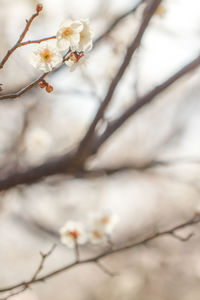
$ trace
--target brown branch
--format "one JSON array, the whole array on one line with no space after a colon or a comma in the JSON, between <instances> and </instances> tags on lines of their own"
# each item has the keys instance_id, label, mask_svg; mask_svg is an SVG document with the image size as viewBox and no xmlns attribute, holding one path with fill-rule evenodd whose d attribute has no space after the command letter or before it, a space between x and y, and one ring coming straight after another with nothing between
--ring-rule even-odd
<instances>
[{"instance_id":1,"label":"brown branch","mask_svg":"<svg viewBox=\"0 0 200 300\"><path fill-rule=\"evenodd\" d=\"M158 238L163 236L170 235L174 236L175 231L179 230L191 225L194 225L200 222L200 217L199 215L194 217L186 222L180 224L167 230L155 233L152 235L140 241L130 243L127 245L116 248L114 248L92 258L87 259L78 261L77 260L73 263L67 265L57 269L40 277L35 279L34 281L32 280L27 281L7 287L3 288L0 289L0 293L11 291L18 288L22 288L28 284L28 286L39 282L43 282L48 279L53 277L78 265L82 265L90 263L94 263L107 256L112 254L117 253L130 249L143 245ZM182 239L181 241L186 241Z\"/></svg>"},{"instance_id":2,"label":"brown branch","mask_svg":"<svg viewBox=\"0 0 200 300\"><path fill-rule=\"evenodd\" d=\"M19 97L23 94L25 93L38 84L41 80L45 78L49 72L45 73L43 73L40 77L29 84L25 87L14 93L2 95L0 95L0 100L11 99L13 99Z\"/></svg>"},{"instance_id":3,"label":"brown branch","mask_svg":"<svg viewBox=\"0 0 200 300\"><path fill-rule=\"evenodd\" d=\"M20 43L19 47L20 47L31 44L37 43L41 43L41 42L53 39L56 39L56 36L52 36L48 37L36 40L31 40Z\"/></svg>"},{"instance_id":4,"label":"brown branch","mask_svg":"<svg viewBox=\"0 0 200 300\"><path fill-rule=\"evenodd\" d=\"M110 123L105 131L101 136L97 137L96 141L94 141L93 146L92 153L94 154L105 141L117 130L132 116L138 111L146 105L150 104L154 99L156 97L166 89L178 80L190 72L196 69L200 64L200 55L197 57L189 63L176 73L170 77L165 81L159 85L142 97L141 97L132 105L118 118Z\"/></svg>"},{"instance_id":5,"label":"brown branch","mask_svg":"<svg viewBox=\"0 0 200 300\"><path fill-rule=\"evenodd\" d=\"M21 43L28 31L33 21L39 14L39 10L36 9L36 13L32 15L30 19L28 20L26 20L26 25L24 29L16 43L12 48L8 50L6 54L0 63L0 68L1 70L9 58L12 53L18 48L22 46L22 43Z\"/></svg>"},{"instance_id":6,"label":"brown branch","mask_svg":"<svg viewBox=\"0 0 200 300\"><path fill-rule=\"evenodd\" d=\"M143 19L136 36L129 47L125 56L123 62L115 76L112 81L108 89L107 93L98 110L95 117L90 126L85 136L80 144L79 150L79 160L81 164L83 164L88 155L89 150L90 152L91 142L93 141L95 129L97 124L99 121L103 116L106 109L110 102L118 84L122 78L129 64L134 53L139 46L145 31L150 21L158 6L161 2L161 0L152 0L148 6L146 8Z\"/></svg>"},{"instance_id":7,"label":"brown branch","mask_svg":"<svg viewBox=\"0 0 200 300\"><path fill-rule=\"evenodd\" d=\"M95 46L96 45L104 38L109 35L112 30L125 18L137 10L138 7L144 2L145 2L145 0L141 0L130 10L129 10L123 14L121 15L112 23L110 25L106 30L106 31L101 34L94 42Z\"/></svg>"},{"instance_id":8,"label":"brown branch","mask_svg":"<svg viewBox=\"0 0 200 300\"><path fill-rule=\"evenodd\" d=\"M0 300L6 300L11 297L19 294L23 292L29 288L33 283L37 281L37 278L39 274L42 270L44 266L44 264L46 260L53 252L56 246L55 243L47 253L44 253L40 252L41 258L40 262L33 275L29 281L24 282L19 286L15 287L9 290L15 290L15 289L20 287L21 289L18 290L11 293L5 297L4 298L0 298ZM4 291L0 291L1 292L6 292Z\"/></svg>"},{"instance_id":9,"label":"brown branch","mask_svg":"<svg viewBox=\"0 0 200 300\"><path fill-rule=\"evenodd\" d=\"M21 172L9 175L6 178L0 179L0 191L8 189L15 186L19 184L30 184L36 182L42 178L52 175L59 174L76 174L81 173L83 167L79 164L79 160L76 151L73 151L73 153L68 153L60 157L58 157L52 161L48 161L41 165L37 167ZM96 152L99 148L120 126L130 117L136 112L144 106L152 102L153 99L171 85L183 76L192 71L196 69L200 64L200 56L199 56L184 67L160 85L142 97L126 111L117 119L110 124L105 132L94 141L91 154L97 153Z\"/></svg>"}]
</instances>

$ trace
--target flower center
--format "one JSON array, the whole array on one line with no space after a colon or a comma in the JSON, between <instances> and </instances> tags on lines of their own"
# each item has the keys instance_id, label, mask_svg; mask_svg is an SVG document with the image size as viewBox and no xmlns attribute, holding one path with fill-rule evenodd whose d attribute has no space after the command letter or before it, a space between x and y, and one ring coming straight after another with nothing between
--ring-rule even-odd
<instances>
[{"instance_id":1,"label":"flower center","mask_svg":"<svg viewBox=\"0 0 200 300\"><path fill-rule=\"evenodd\" d=\"M69 27L65 28L65 29L62 33L62 37L66 39L70 36L72 35L73 31L70 27Z\"/></svg>"},{"instance_id":2,"label":"flower center","mask_svg":"<svg viewBox=\"0 0 200 300\"><path fill-rule=\"evenodd\" d=\"M101 223L103 224L107 224L109 221L109 217L107 216L105 216L101 218Z\"/></svg>"},{"instance_id":3,"label":"flower center","mask_svg":"<svg viewBox=\"0 0 200 300\"><path fill-rule=\"evenodd\" d=\"M40 53L40 55L42 59L42 61L50 63L48 62L50 62L52 57L52 53L47 49L44 50L44 51Z\"/></svg>"},{"instance_id":4,"label":"flower center","mask_svg":"<svg viewBox=\"0 0 200 300\"><path fill-rule=\"evenodd\" d=\"M67 233L68 237L69 236L74 240L76 240L79 236L80 235L78 231L79 230L74 230Z\"/></svg>"},{"instance_id":5,"label":"flower center","mask_svg":"<svg viewBox=\"0 0 200 300\"><path fill-rule=\"evenodd\" d=\"M96 230L92 232L92 234L94 238L99 239L103 237L102 233L101 233L97 230Z\"/></svg>"},{"instance_id":6,"label":"flower center","mask_svg":"<svg viewBox=\"0 0 200 300\"><path fill-rule=\"evenodd\" d=\"M86 36L85 35L82 31L80 34L80 38L82 39Z\"/></svg>"},{"instance_id":7,"label":"flower center","mask_svg":"<svg viewBox=\"0 0 200 300\"><path fill-rule=\"evenodd\" d=\"M69 59L75 63L76 63L84 56L83 52L82 54L75 53L77 52L72 52L70 55Z\"/></svg>"}]
</instances>

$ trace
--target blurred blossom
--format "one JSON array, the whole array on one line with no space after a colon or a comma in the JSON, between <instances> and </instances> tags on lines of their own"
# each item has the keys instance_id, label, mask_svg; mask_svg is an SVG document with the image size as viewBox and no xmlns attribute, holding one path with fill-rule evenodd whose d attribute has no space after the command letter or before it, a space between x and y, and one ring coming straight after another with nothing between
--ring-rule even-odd
<instances>
[{"instance_id":1,"label":"blurred blossom","mask_svg":"<svg viewBox=\"0 0 200 300\"><path fill-rule=\"evenodd\" d=\"M91 214L89 220L89 232L90 230L89 236L90 242L94 244L100 243L104 242L108 240L108 236L110 236L113 232L119 219L120 218L116 215L112 214L111 213L107 211L102 211L104 212L99 212Z\"/></svg>"},{"instance_id":2,"label":"blurred blossom","mask_svg":"<svg viewBox=\"0 0 200 300\"><path fill-rule=\"evenodd\" d=\"M75 248L76 243L79 245L85 244L87 241L87 234L85 230L83 225L81 223L73 221L69 221L65 223L65 224L60 230L61 242L70 248Z\"/></svg>"},{"instance_id":3,"label":"blurred blossom","mask_svg":"<svg viewBox=\"0 0 200 300\"><path fill-rule=\"evenodd\" d=\"M42 128L38 127L36 127L27 131L26 135L25 136L24 144L26 156L33 162L37 162L46 157L50 150L52 146L52 139L48 132Z\"/></svg>"},{"instance_id":4,"label":"blurred blossom","mask_svg":"<svg viewBox=\"0 0 200 300\"><path fill-rule=\"evenodd\" d=\"M54 41L50 40L52 41L42 42L36 46L35 50L32 55L31 62L32 65L36 68L40 70L45 72L49 72L53 70L53 68L55 68L62 64L62 60L63 60L62 56L59 52L56 46L56 41Z\"/></svg>"}]
</instances>

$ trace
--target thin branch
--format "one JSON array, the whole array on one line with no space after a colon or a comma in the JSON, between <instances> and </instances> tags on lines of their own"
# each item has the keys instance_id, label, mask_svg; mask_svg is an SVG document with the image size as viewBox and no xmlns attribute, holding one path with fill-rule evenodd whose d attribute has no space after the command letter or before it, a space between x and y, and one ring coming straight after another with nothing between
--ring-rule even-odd
<instances>
[{"instance_id":1,"label":"thin branch","mask_svg":"<svg viewBox=\"0 0 200 300\"><path fill-rule=\"evenodd\" d=\"M31 44L37 43L41 43L41 42L53 39L56 39L56 36L52 36L48 37L36 40L31 40L20 43L19 47L20 47Z\"/></svg>"},{"instance_id":2,"label":"thin branch","mask_svg":"<svg viewBox=\"0 0 200 300\"><path fill-rule=\"evenodd\" d=\"M106 274L111 277L118 275L117 274L112 272L105 267L99 260L96 260L95 262L98 267Z\"/></svg>"},{"instance_id":3,"label":"thin branch","mask_svg":"<svg viewBox=\"0 0 200 300\"><path fill-rule=\"evenodd\" d=\"M15 289L23 287L27 285L29 286L36 283L40 282L44 282L44 281L72 268L78 265L82 265L90 263L94 263L99 260L110 255L124 251L130 249L143 245L160 237L168 235L174 235L175 231L182 229L183 229L188 226L194 225L200 222L200 216L198 215L199 216L195 216L186 222L180 224L167 230L155 233L152 235L140 241L130 243L127 245L116 248L111 249L101 254L91 258L79 261L76 260L76 261L72 263L57 269L40 277L33 280L34 275L31 280L19 283L8 287L2 288L0 289L0 293L11 291ZM38 266L37 270L41 268L39 267ZM36 270L36 273L38 274Z\"/></svg>"},{"instance_id":4,"label":"thin branch","mask_svg":"<svg viewBox=\"0 0 200 300\"><path fill-rule=\"evenodd\" d=\"M45 78L49 72L42 74L39 78L30 83L25 87L14 93L4 95L0 95L0 100L11 99L13 99L19 97L23 94L25 93L38 84L41 80Z\"/></svg>"},{"instance_id":5,"label":"thin branch","mask_svg":"<svg viewBox=\"0 0 200 300\"><path fill-rule=\"evenodd\" d=\"M139 46L143 36L147 28L150 21L156 10L158 6L161 2L161 0L152 0L150 4L146 8L143 19L136 36L129 47L125 56L123 62L115 76L112 81L108 89L107 93L98 110L95 117L90 126L85 136L80 144L79 150L79 159L80 163L84 163L84 162L88 155L88 151L90 151L91 143L92 141L93 143L95 129L98 122L104 115L104 113L111 100L114 93L128 66L134 53Z\"/></svg>"},{"instance_id":6,"label":"thin branch","mask_svg":"<svg viewBox=\"0 0 200 300\"><path fill-rule=\"evenodd\" d=\"M36 9L36 13L32 15L30 19L28 20L26 20L26 25L24 29L16 43L10 50L8 50L6 54L0 63L0 68L1 70L9 58L12 53L18 48L22 46L21 43L28 31L33 21L39 14L39 10Z\"/></svg>"},{"instance_id":7,"label":"thin branch","mask_svg":"<svg viewBox=\"0 0 200 300\"><path fill-rule=\"evenodd\" d=\"M95 46L96 45L104 38L109 35L110 32L125 18L137 10L138 7L144 2L145 2L145 0L141 0L130 10L129 10L123 14L121 15L115 20L110 25L106 30L106 31L99 36L94 42Z\"/></svg>"},{"instance_id":8,"label":"thin branch","mask_svg":"<svg viewBox=\"0 0 200 300\"><path fill-rule=\"evenodd\" d=\"M1 298L0 299L1 300L6 300L11 297L19 294L23 292L29 288L33 283L37 281L37 278L39 274L42 270L44 266L44 264L47 258L52 254L55 249L56 245L54 244L47 253L44 253L40 252L41 258L40 262L33 275L29 281L25 282L24 282L19 286L17 286L11 289L12 291L18 288L20 288L20 289L11 293L5 297ZM6 291L0 291L1 293Z\"/></svg>"},{"instance_id":9,"label":"thin branch","mask_svg":"<svg viewBox=\"0 0 200 300\"><path fill-rule=\"evenodd\" d=\"M79 164L79 160L77 157L77 153L76 148L73 152L65 154L65 155L49 160L43 164L37 167L32 168L25 171L7 175L7 177L0 179L0 191L6 190L19 184L30 184L38 181L44 177L57 174L67 174L74 175L81 174L82 170L83 170L82 165ZM115 131L119 129L121 125L125 123L125 121L140 109L144 106L152 102L154 98L179 79L185 75L196 69L200 64L200 56L199 56L165 81L160 85L142 97L134 104L129 108L117 119L110 124L102 135L101 135L93 142L93 146L90 155L95 154L99 148Z\"/></svg>"},{"instance_id":10,"label":"thin branch","mask_svg":"<svg viewBox=\"0 0 200 300\"><path fill-rule=\"evenodd\" d=\"M117 130L132 116L138 111L146 105L150 104L154 99L156 97L174 83L181 78L192 71L193 71L198 67L200 66L200 55L197 57L189 63L176 73L170 77L165 81L159 85L142 97L141 97L123 113L115 120L110 123L105 131L101 136L97 137L96 141L94 141L93 146L92 153L94 154L105 141Z\"/></svg>"}]
</instances>

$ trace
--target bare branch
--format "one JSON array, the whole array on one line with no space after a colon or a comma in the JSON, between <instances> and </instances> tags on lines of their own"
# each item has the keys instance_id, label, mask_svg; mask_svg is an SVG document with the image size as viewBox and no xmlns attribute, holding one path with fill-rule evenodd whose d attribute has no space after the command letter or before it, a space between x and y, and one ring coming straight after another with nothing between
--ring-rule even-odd
<instances>
[{"instance_id":1,"label":"bare branch","mask_svg":"<svg viewBox=\"0 0 200 300\"><path fill-rule=\"evenodd\" d=\"M41 42L53 39L56 39L56 36L52 36L48 37L36 40L31 40L20 43L19 47L20 47L31 44L37 43L41 43Z\"/></svg>"},{"instance_id":2,"label":"bare branch","mask_svg":"<svg viewBox=\"0 0 200 300\"><path fill-rule=\"evenodd\" d=\"M5 95L0 95L0 100L11 99L13 99L21 96L21 95L25 93L35 86L42 80L47 76L48 72L43 74L39 77L39 78L30 83L25 87L14 93Z\"/></svg>"},{"instance_id":3,"label":"bare branch","mask_svg":"<svg viewBox=\"0 0 200 300\"><path fill-rule=\"evenodd\" d=\"M18 288L23 288L28 285L28 287L33 284L40 282L44 282L44 281L57 275L78 265L82 265L90 263L95 263L101 259L107 256L140 246L145 244L158 238L166 235L170 235L174 236L175 231L182 229L183 229L188 226L194 225L200 222L200 216L198 215L196 216L195 216L191 219L172 228L164 231L154 233L154 234L140 241L136 242L129 243L128 245L122 246L117 248L113 248L103 253L92 258L87 259L83 260L77 260L76 258L75 262L62 267L55 270L45 275L40 277L33 280L34 276L33 276L31 280L23 282L22 282L18 284L3 288L0 289L0 293L11 291L12 291ZM35 273L37 278L41 264L43 268L43 265L42 259L41 262ZM46 256L50 255L52 250L50 250L47 255ZM183 241L189 240L187 239L189 238L185 239L180 239Z\"/></svg>"},{"instance_id":4,"label":"bare branch","mask_svg":"<svg viewBox=\"0 0 200 300\"><path fill-rule=\"evenodd\" d=\"M40 253L41 257L40 263L39 264L31 279L29 281L25 282L24 282L19 286L12 288L8 290L14 290L20 288L20 289L11 293L5 297L4 298L0 298L0 300L6 300L11 297L19 294L23 292L27 289L28 289L30 285L37 281L37 278L39 274L43 268L46 260L53 252L56 246L55 244L54 244L47 253ZM1 292L6 292L4 291L0 291Z\"/></svg>"},{"instance_id":5,"label":"bare branch","mask_svg":"<svg viewBox=\"0 0 200 300\"><path fill-rule=\"evenodd\" d=\"M142 39L144 33L150 21L158 6L161 2L161 0L152 0L145 10L144 17L142 21L141 25L136 36L129 47L125 56L123 62L115 76L112 81L108 89L107 93L98 110L95 117L90 126L85 136L80 144L78 151L79 153L79 159L80 163L83 163L85 159L86 159L88 155L88 151L90 151L91 143L92 142L93 142L94 137L94 133L96 126L99 121L103 116L105 111L111 100L117 86L125 72L129 64L134 53L139 46Z\"/></svg>"},{"instance_id":6,"label":"bare branch","mask_svg":"<svg viewBox=\"0 0 200 300\"><path fill-rule=\"evenodd\" d=\"M104 38L109 35L110 32L125 18L137 10L138 7L144 2L145 2L145 0L141 0L130 10L129 10L123 14L121 15L112 23L110 25L106 30L106 31L99 36L94 42L95 46L96 45Z\"/></svg>"},{"instance_id":7,"label":"bare branch","mask_svg":"<svg viewBox=\"0 0 200 300\"><path fill-rule=\"evenodd\" d=\"M24 29L16 43L10 50L8 50L6 54L0 63L0 69L2 69L12 53L18 48L22 46L22 44L21 43L28 31L33 21L39 14L39 10L36 9L36 13L32 15L30 19L28 20L26 20L26 25Z\"/></svg>"},{"instance_id":8,"label":"bare branch","mask_svg":"<svg viewBox=\"0 0 200 300\"><path fill-rule=\"evenodd\" d=\"M179 79L185 75L199 67L200 63L200 55L197 57L189 63L176 73L170 77L165 81L159 85L142 97L140 98L132 105L118 118L110 123L105 131L101 136L97 137L96 141L95 142L94 140L92 153L94 154L105 141L118 129L133 115L142 108L146 105L150 104L155 97L156 97L162 92L174 83Z\"/></svg>"}]
</instances>

